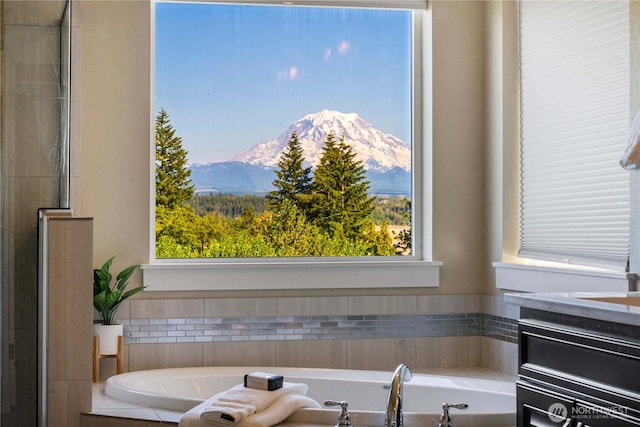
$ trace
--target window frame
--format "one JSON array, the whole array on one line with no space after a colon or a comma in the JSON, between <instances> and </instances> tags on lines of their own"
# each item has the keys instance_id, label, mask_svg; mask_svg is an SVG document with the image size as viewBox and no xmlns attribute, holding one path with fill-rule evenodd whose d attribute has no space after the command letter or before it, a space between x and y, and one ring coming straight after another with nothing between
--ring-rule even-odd
<instances>
[{"instance_id":1,"label":"window frame","mask_svg":"<svg viewBox=\"0 0 640 427\"><path fill-rule=\"evenodd\" d=\"M151 168L150 234L149 255L150 262L142 267L143 281L147 291L266 290L291 289L329 289L407 287L437 287L439 283L439 272L442 262L432 261L432 170L431 166L432 148L431 50L431 17L428 9L413 9L413 31L412 164L412 208L413 254L409 256L383 257L255 258L203 259L155 259L155 203L154 197L155 168ZM339 7L381 7L386 3L398 7L398 2L391 0L296 0L285 4ZM155 54L152 48L151 57L151 91L150 114L154 117L155 95ZM227 0L221 3L283 4L282 1L245 0L233 1ZM154 0L151 16L151 38L155 41L155 4ZM150 163L155 165L155 146L152 142L150 149ZM408 5L427 3L423 0L409 0L401 2ZM153 127L151 135L156 135Z\"/></svg>"}]
</instances>

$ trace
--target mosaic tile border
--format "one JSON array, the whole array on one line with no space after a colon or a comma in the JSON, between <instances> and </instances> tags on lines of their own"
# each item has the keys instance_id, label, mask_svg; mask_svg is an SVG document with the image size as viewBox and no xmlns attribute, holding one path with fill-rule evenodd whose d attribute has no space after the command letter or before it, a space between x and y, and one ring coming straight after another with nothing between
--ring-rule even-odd
<instances>
[{"instance_id":1,"label":"mosaic tile border","mask_svg":"<svg viewBox=\"0 0 640 427\"><path fill-rule=\"evenodd\" d=\"M503 341L518 344L518 320L504 317L497 316L485 313L483 314L482 335Z\"/></svg>"},{"instance_id":2,"label":"mosaic tile border","mask_svg":"<svg viewBox=\"0 0 640 427\"><path fill-rule=\"evenodd\" d=\"M251 317L235 318L220 317L204 318L163 318L123 320L125 344L189 343L208 342L274 341L384 338L415 337L484 336L510 342L517 342L517 320L481 313L447 313L441 314L389 315L302 316Z\"/></svg>"}]
</instances>

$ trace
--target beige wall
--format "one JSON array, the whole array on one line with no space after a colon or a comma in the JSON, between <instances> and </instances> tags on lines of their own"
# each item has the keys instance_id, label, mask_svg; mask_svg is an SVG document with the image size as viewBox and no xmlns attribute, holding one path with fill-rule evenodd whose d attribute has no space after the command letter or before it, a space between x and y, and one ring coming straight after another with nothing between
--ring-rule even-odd
<instances>
[{"instance_id":1,"label":"beige wall","mask_svg":"<svg viewBox=\"0 0 640 427\"><path fill-rule=\"evenodd\" d=\"M486 3L485 14L486 19L485 98L486 176L485 184L487 217L486 225L486 262L488 266L493 262L514 261L517 253L519 226L519 95L518 68L517 23L516 3L511 1L491 1ZM497 293L493 268L488 268L485 283L485 293Z\"/></svg>"},{"instance_id":2,"label":"beige wall","mask_svg":"<svg viewBox=\"0 0 640 427\"><path fill-rule=\"evenodd\" d=\"M484 274L487 267L483 256L485 235L484 224L485 209L484 176L484 12L485 2L434 1L432 5L433 33L433 248L434 260L442 261L440 293L474 293L483 287Z\"/></svg>"},{"instance_id":3,"label":"beige wall","mask_svg":"<svg viewBox=\"0 0 640 427\"><path fill-rule=\"evenodd\" d=\"M72 120L75 161L72 194L72 207L77 214L94 218L94 265L100 265L111 256L116 255L115 266L118 272L125 265L148 261L149 239L151 126L150 107L150 1L79 1L74 4L73 24L75 33L72 65L75 85L72 101L74 116Z\"/></svg>"}]
</instances>

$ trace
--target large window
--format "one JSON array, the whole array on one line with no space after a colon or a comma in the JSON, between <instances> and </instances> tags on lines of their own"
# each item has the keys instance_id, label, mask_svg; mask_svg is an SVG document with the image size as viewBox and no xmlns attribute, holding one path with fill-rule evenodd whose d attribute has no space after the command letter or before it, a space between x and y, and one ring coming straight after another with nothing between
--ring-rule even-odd
<instances>
[{"instance_id":1,"label":"large window","mask_svg":"<svg viewBox=\"0 0 640 427\"><path fill-rule=\"evenodd\" d=\"M385 285L419 286L438 281L411 268L430 260L429 224L423 221L430 202L424 162L430 151L424 137L423 28L427 1L342 0L338 1L317 0L273 6L259 1L215 3L157 2L155 8L155 77L156 155L156 239L153 250L157 266L187 268L207 282L205 270L214 265L220 271L242 276L257 265L301 272L303 278L316 266L344 269L356 265L355 287ZM385 279L379 268L397 276L394 280ZM325 284L331 280L331 273L317 280Z\"/></svg>"},{"instance_id":2,"label":"large window","mask_svg":"<svg viewBox=\"0 0 640 427\"><path fill-rule=\"evenodd\" d=\"M521 242L519 256L579 265L602 266L622 270L627 266L629 246L629 176L618 163L626 146L630 120L630 50L629 3L624 1L598 1L554 2L520 1L521 136Z\"/></svg>"}]
</instances>

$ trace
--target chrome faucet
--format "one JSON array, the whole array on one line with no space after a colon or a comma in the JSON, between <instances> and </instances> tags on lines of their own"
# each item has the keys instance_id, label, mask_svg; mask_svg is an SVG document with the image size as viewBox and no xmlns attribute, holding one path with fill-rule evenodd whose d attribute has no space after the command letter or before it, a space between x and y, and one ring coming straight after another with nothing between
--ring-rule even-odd
<instances>
[{"instance_id":1,"label":"chrome faucet","mask_svg":"<svg viewBox=\"0 0 640 427\"><path fill-rule=\"evenodd\" d=\"M442 408L443 410L438 427L453 427L450 414L449 413L449 409L454 408L463 410L468 408L469 406L468 404L464 403L453 404L443 403Z\"/></svg>"},{"instance_id":2,"label":"chrome faucet","mask_svg":"<svg viewBox=\"0 0 640 427\"><path fill-rule=\"evenodd\" d=\"M400 364L396 369L393 375L388 395L385 422L384 427L402 427L403 425L402 403L403 397L403 382L411 380L412 374L409 368L404 364Z\"/></svg>"}]
</instances>

